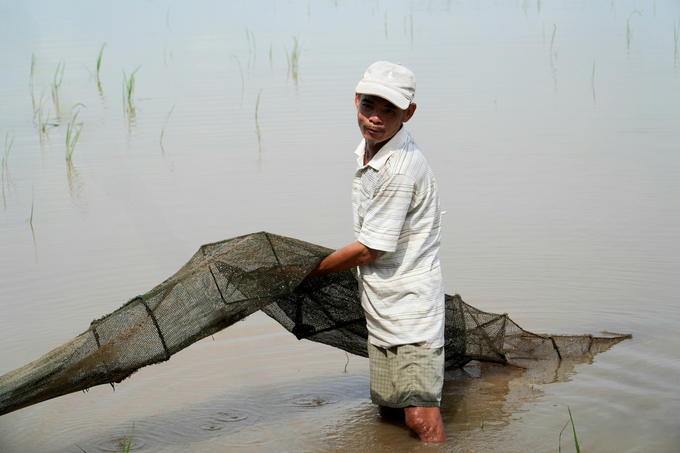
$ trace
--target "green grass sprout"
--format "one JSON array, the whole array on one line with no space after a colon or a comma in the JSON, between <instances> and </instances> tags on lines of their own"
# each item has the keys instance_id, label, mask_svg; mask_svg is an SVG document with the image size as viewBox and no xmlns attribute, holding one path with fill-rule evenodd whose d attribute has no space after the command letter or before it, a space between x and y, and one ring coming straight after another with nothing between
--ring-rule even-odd
<instances>
[{"instance_id":1,"label":"green grass sprout","mask_svg":"<svg viewBox=\"0 0 680 453\"><path fill-rule=\"evenodd\" d=\"M34 87L34 78L35 72L36 56L34 51L31 56L30 76L29 77L29 86L30 94L32 99L34 111L35 111Z\"/></svg>"},{"instance_id":2,"label":"green grass sprout","mask_svg":"<svg viewBox=\"0 0 680 453\"><path fill-rule=\"evenodd\" d=\"M570 417L570 421L572 426L574 437L575 446L577 453L580 453L580 449L578 441L574 423L573 419L572 414L569 407L568 408L569 415Z\"/></svg>"},{"instance_id":3,"label":"green grass sprout","mask_svg":"<svg viewBox=\"0 0 680 453\"><path fill-rule=\"evenodd\" d=\"M99 78L103 53L106 43L103 43L100 50L97 60L96 65L96 74L97 80L99 83Z\"/></svg>"},{"instance_id":4,"label":"green grass sprout","mask_svg":"<svg viewBox=\"0 0 680 453\"><path fill-rule=\"evenodd\" d=\"M125 111L126 113L133 114L135 110L134 96L135 84L135 76L137 72L141 66L139 66L133 70L129 77L127 77L123 69L123 99Z\"/></svg>"},{"instance_id":5,"label":"green grass sprout","mask_svg":"<svg viewBox=\"0 0 680 453\"><path fill-rule=\"evenodd\" d=\"M35 233L33 225L34 209L34 195L35 191L34 189L34 185L32 185L32 200L30 216L29 220L29 224L32 231L34 241L35 243Z\"/></svg>"},{"instance_id":6,"label":"green grass sprout","mask_svg":"<svg viewBox=\"0 0 680 453\"><path fill-rule=\"evenodd\" d=\"M269 56L270 66L273 70L273 43L270 42ZM677 48L677 45L676 46Z\"/></svg>"},{"instance_id":7,"label":"green grass sprout","mask_svg":"<svg viewBox=\"0 0 680 453\"><path fill-rule=\"evenodd\" d=\"M259 90L257 98L255 108L255 118L256 130L259 137L259 127L258 116L260 100L263 89Z\"/></svg>"},{"instance_id":8,"label":"green grass sprout","mask_svg":"<svg viewBox=\"0 0 680 453\"><path fill-rule=\"evenodd\" d=\"M299 61L302 48L300 41L299 36L293 36L293 46L291 51L289 52L287 48L285 48L288 65L288 75L292 77L296 85L298 84L299 66Z\"/></svg>"},{"instance_id":9,"label":"green grass sprout","mask_svg":"<svg viewBox=\"0 0 680 453\"><path fill-rule=\"evenodd\" d=\"M556 24L553 24L554 26L551 41L550 46L550 50L551 56L553 53L553 47L557 29Z\"/></svg>"},{"instance_id":10,"label":"green grass sprout","mask_svg":"<svg viewBox=\"0 0 680 453\"><path fill-rule=\"evenodd\" d=\"M629 50L632 36L632 30L630 24L631 18L632 18L634 14L639 14L637 15L642 16L641 12L637 10L634 10L629 16L627 20L627 31L626 35L627 39L627 47Z\"/></svg>"},{"instance_id":11,"label":"green grass sprout","mask_svg":"<svg viewBox=\"0 0 680 453\"><path fill-rule=\"evenodd\" d=\"M252 56L252 65L254 69L256 58L256 42L255 37L253 31L246 27L245 32L246 32L246 36L248 43L248 71L250 74L251 60Z\"/></svg>"},{"instance_id":12,"label":"green grass sprout","mask_svg":"<svg viewBox=\"0 0 680 453\"><path fill-rule=\"evenodd\" d=\"M389 12L385 11L384 18L384 35L387 40L388 37L388 13Z\"/></svg>"},{"instance_id":13,"label":"green grass sprout","mask_svg":"<svg viewBox=\"0 0 680 453\"><path fill-rule=\"evenodd\" d=\"M257 99L255 107L255 123L256 127L255 132L257 136L258 141L258 145L260 153L261 153L261 134L259 126L258 116L260 100L261 94L263 89L261 89L258 93Z\"/></svg>"},{"instance_id":14,"label":"green grass sprout","mask_svg":"<svg viewBox=\"0 0 680 453\"><path fill-rule=\"evenodd\" d=\"M595 73L596 64L594 58L593 63L591 77L591 87L593 95L593 100L595 104L596 102L596 95L594 83Z\"/></svg>"},{"instance_id":15,"label":"green grass sprout","mask_svg":"<svg viewBox=\"0 0 680 453\"><path fill-rule=\"evenodd\" d=\"M565 425L560 432L559 436L558 451L561 452L561 436L563 432L570 423L571 425L573 430L575 447L577 453L580 453L580 447L578 441L572 414L569 407L568 405L569 419Z\"/></svg>"},{"instance_id":16,"label":"green grass sprout","mask_svg":"<svg viewBox=\"0 0 680 453\"><path fill-rule=\"evenodd\" d=\"M123 453L129 453L131 448L131 444L134 431L134 421L133 423L131 433L130 432L130 437L124 436L123 442L122 447L123 445Z\"/></svg>"},{"instance_id":17,"label":"green grass sprout","mask_svg":"<svg viewBox=\"0 0 680 453\"><path fill-rule=\"evenodd\" d=\"M72 156L77 142L81 134L83 126L82 122L77 124L76 122L79 111L76 112L68 123L67 125L66 138L66 159L68 163L72 162Z\"/></svg>"},{"instance_id":18,"label":"green grass sprout","mask_svg":"<svg viewBox=\"0 0 680 453\"><path fill-rule=\"evenodd\" d=\"M242 89L241 92L241 97L243 98L244 93L245 89L244 75L243 74L242 66L239 59L236 55L232 54L230 58L236 61L239 67L240 72Z\"/></svg>"},{"instance_id":19,"label":"green grass sprout","mask_svg":"<svg viewBox=\"0 0 680 453\"><path fill-rule=\"evenodd\" d=\"M10 142L9 137L9 133L6 133L5 144L5 149L2 162L2 180L4 184L5 175L8 174L8 158L13 144L14 138L14 134Z\"/></svg>"},{"instance_id":20,"label":"green grass sprout","mask_svg":"<svg viewBox=\"0 0 680 453\"><path fill-rule=\"evenodd\" d=\"M65 67L65 63L62 61L60 61L55 71L51 88L52 88L52 95L56 113L58 119L61 115L59 99L59 90L63 81L63 74Z\"/></svg>"}]
</instances>

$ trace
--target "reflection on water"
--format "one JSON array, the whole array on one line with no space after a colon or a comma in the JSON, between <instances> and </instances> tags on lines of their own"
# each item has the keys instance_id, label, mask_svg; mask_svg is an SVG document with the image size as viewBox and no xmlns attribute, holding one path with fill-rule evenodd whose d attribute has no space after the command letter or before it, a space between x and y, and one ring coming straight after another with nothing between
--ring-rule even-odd
<instances>
[{"instance_id":1,"label":"reflection on water","mask_svg":"<svg viewBox=\"0 0 680 453\"><path fill-rule=\"evenodd\" d=\"M69 191L73 204L79 211L84 212L86 209L84 182L76 167L71 160L67 160L67 175Z\"/></svg>"},{"instance_id":2,"label":"reflection on water","mask_svg":"<svg viewBox=\"0 0 680 453\"><path fill-rule=\"evenodd\" d=\"M473 452L554 451L571 407L584 451L676 453L680 448L677 423L679 356L680 192L680 104L678 43L680 4L672 0L628 0L571 5L546 1L292 2L161 2L7 2L0 19L4 64L0 65L0 137L15 137L2 180L0 226L0 374L19 367L84 331L89 322L171 275L202 244L263 230L337 248L352 240L348 192L358 140L352 91L367 65L382 58L411 66L418 78L418 113L408 125L437 175L445 216L441 257L447 290L485 311L505 313L529 331L576 334L609 330L633 333L635 337L586 363L526 371L474 364L449 374L442 407L451 441L433 451ZM366 363L352 356L345 376L345 354L297 341L260 318L252 318L160 365L139 372L118 386L62 398L0 417L0 452L51 451L115 451L134 422L137 451L424 451L403 426L381 422L368 399ZM65 115L80 103L84 130L64 176ZM124 94L120 76L139 66L130 100Z\"/></svg>"}]
</instances>

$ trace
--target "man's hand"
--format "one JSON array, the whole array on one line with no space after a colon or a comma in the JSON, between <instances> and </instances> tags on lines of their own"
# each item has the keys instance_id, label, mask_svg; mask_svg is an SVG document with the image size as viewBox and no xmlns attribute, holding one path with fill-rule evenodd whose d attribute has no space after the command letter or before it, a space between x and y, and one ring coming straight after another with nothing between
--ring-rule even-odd
<instances>
[{"instance_id":1,"label":"man's hand","mask_svg":"<svg viewBox=\"0 0 680 453\"><path fill-rule=\"evenodd\" d=\"M379 252L378 250L372 249L357 241L334 252L323 260L305 279L306 280L318 276L342 271L375 261Z\"/></svg>"}]
</instances>

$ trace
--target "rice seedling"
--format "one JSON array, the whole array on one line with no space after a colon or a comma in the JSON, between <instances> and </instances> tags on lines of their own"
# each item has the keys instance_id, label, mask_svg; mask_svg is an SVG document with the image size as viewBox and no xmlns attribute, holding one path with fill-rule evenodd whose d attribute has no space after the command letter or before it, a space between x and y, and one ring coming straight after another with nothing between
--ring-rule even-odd
<instances>
[{"instance_id":1,"label":"rice seedling","mask_svg":"<svg viewBox=\"0 0 680 453\"><path fill-rule=\"evenodd\" d=\"M269 56L270 66L273 70L273 43L270 42Z\"/></svg>"},{"instance_id":2,"label":"rice seedling","mask_svg":"<svg viewBox=\"0 0 680 453\"><path fill-rule=\"evenodd\" d=\"M66 159L69 164L72 160L72 156L77 142L81 134L83 126L83 123L76 124L76 120L79 112L78 110L67 124L66 139Z\"/></svg>"},{"instance_id":3,"label":"rice seedling","mask_svg":"<svg viewBox=\"0 0 680 453\"><path fill-rule=\"evenodd\" d=\"M258 144L262 143L261 142L261 135L259 125L258 116L259 108L261 93L264 90L262 89L259 90L257 98L255 108L255 123L256 127L255 131L258 139Z\"/></svg>"},{"instance_id":4,"label":"rice seedling","mask_svg":"<svg viewBox=\"0 0 680 453\"><path fill-rule=\"evenodd\" d=\"M134 431L134 423L133 421L132 429L130 435L130 437L125 436L123 440L123 453L129 453L130 451L132 439Z\"/></svg>"},{"instance_id":5,"label":"rice seedling","mask_svg":"<svg viewBox=\"0 0 680 453\"><path fill-rule=\"evenodd\" d=\"M554 26L551 40L550 47L550 51L551 57L553 54L553 47L557 29L556 24L553 24Z\"/></svg>"},{"instance_id":6,"label":"rice seedling","mask_svg":"<svg viewBox=\"0 0 680 453\"><path fill-rule=\"evenodd\" d=\"M128 78L123 69L123 97L124 109L126 113L133 114L135 110L134 98L135 82L135 76L137 72L141 66L138 66L135 70L134 69Z\"/></svg>"},{"instance_id":7,"label":"rice seedling","mask_svg":"<svg viewBox=\"0 0 680 453\"><path fill-rule=\"evenodd\" d=\"M65 67L65 63L62 61L60 61L55 71L51 88L52 88L52 96L56 112L57 118L61 117L59 98L59 90L61 85L63 81L63 74Z\"/></svg>"},{"instance_id":8,"label":"rice seedling","mask_svg":"<svg viewBox=\"0 0 680 453\"><path fill-rule=\"evenodd\" d=\"M570 418L565 425L561 431L560 430L558 445L558 451L561 452L561 436L564 430L570 424L571 424L573 431L575 448L577 453L580 453L580 447L578 442L577 435L575 430L575 426L573 420L572 414L568 405L569 418Z\"/></svg>"},{"instance_id":9,"label":"rice seedling","mask_svg":"<svg viewBox=\"0 0 680 453\"><path fill-rule=\"evenodd\" d=\"M12 138L8 143L9 137L9 133L6 133L5 144L5 149L2 161L2 180L4 185L5 174L8 174L8 158L13 144L14 138L14 134Z\"/></svg>"},{"instance_id":10,"label":"rice seedling","mask_svg":"<svg viewBox=\"0 0 680 453\"><path fill-rule=\"evenodd\" d=\"M480 427L481 430L485 429L484 428L484 420L482 420Z\"/></svg>"},{"instance_id":11,"label":"rice seedling","mask_svg":"<svg viewBox=\"0 0 680 453\"><path fill-rule=\"evenodd\" d=\"M98 83L99 83L99 77L103 52L106 45L106 43L103 43L100 50L97 60L96 65L96 75Z\"/></svg>"},{"instance_id":12,"label":"rice seedling","mask_svg":"<svg viewBox=\"0 0 680 453\"><path fill-rule=\"evenodd\" d=\"M173 59L173 53L171 45L170 48L167 41L164 45L163 50L163 57L164 65L167 67L168 58L171 62Z\"/></svg>"},{"instance_id":13,"label":"rice seedling","mask_svg":"<svg viewBox=\"0 0 680 453\"><path fill-rule=\"evenodd\" d=\"M36 245L35 236L35 231L33 226L34 206L34 193L35 195L34 185L32 185L32 199L31 210L29 219L29 223L32 233L34 244L35 245ZM37 254L37 250L36 248L36 252Z\"/></svg>"},{"instance_id":14,"label":"rice seedling","mask_svg":"<svg viewBox=\"0 0 680 453\"><path fill-rule=\"evenodd\" d=\"M34 87L34 77L35 71L36 57L34 51L31 56L30 76L29 77L29 88L33 106L34 112L35 110Z\"/></svg>"},{"instance_id":15,"label":"rice seedling","mask_svg":"<svg viewBox=\"0 0 680 453\"><path fill-rule=\"evenodd\" d=\"M388 24L387 26L388 13L389 12L385 11L384 18L384 33L386 40L388 37Z\"/></svg>"},{"instance_id":16,"label":"rice seedling","mask_svg":"<svg viewBox=\"0 0 680 453\"><path fill-rule=\"evenodd\" d=\"M245 88L244 77L242 67L239 59L236 55L232 54L230 58L236 61L239 67L242 85L241 96L243 99L243 96Z\"/></svg>"},{"instance_id":17,"label":"rice seedling","mask_svg":"<svg viewBox=\"0 0 680 453\"><path fill-rule=\"evenodd\" d=\"M163 144L162 142L164 134L165 128L172 113L176 105L176 103L175 103L170 110L167 115L163 124L161 133L160 138L160 146L163 153L164 151Z\"/></svg>"},{"instance_id":18,"label":"rice seedling","mask_svg":"<svg viewBox=\"0 0 680 453\"><path fill-rule=\"evenodd\" d=\"M253 67L255 63L256 57L256 42L254 34L250 29L246 27L245 32L246 32L246 36L248 43L248 56L249 54L248 63L248 70L250 70L250 65L251 57L252 55Z\"/></svg>"},{"instance_id":19,"label":"rice seedling","mask_svg":"<svg viewBox=\"0 0 680 453\"><path fill-rule=\"evenodd\" d=\"M627 47L629 50L632 36L632 30L630 26L630 21L634 14L638 14L638 15L642 16L641 12L637 10L634 10L629 16L627 20L627 34L626 32L627 40Z\"/></svg>"},{"instance_id":20,"label":"rice seedling","mask_svg":"<svg viewBox=\"0 0 680 453\"><path fill-rule=\"evenodd\" d=\"M290 53L287 48L285 48L288 65L288 75L293 77L296 86L298 82L299 60L302 48L299 38L299 36L293 36L293 41L294 41L292 49Z\"/></svg>"}]
</instances>

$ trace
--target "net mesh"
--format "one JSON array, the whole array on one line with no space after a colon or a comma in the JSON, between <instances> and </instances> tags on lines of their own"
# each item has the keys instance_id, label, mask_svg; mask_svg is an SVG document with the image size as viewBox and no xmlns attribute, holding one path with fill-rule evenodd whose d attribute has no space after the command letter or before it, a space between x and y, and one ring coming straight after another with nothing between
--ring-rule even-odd
<instances>
[{"instance_id":1,"label":"net mesh","mask_svg":"<svg viewBox=\"0 0 680 453\"><path fill-rule=\"evenodd\" d=\"M367 333L355 271L346 271L303 281L319 262L333 250L298 240L262 232L202 246L177 273L145 294L134 298L112 313L92 322L85 332L35 361L0 378L0 415L46 400L102 384L118 383L142 367L168 360L174 354L199 340L215 333L259 310L272 317L300 339L307 339L336 347L360 356L367 356L366 345ZM549 336L533 334L522 329L505 315L486 313L464 303L460 297L446 295L445 353L447 366L461 366L473 359L526 367L540 360L555 360L597 353L630 336L611 334L600 336Z\"/></svg>"}]
</instances>

